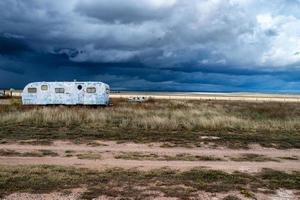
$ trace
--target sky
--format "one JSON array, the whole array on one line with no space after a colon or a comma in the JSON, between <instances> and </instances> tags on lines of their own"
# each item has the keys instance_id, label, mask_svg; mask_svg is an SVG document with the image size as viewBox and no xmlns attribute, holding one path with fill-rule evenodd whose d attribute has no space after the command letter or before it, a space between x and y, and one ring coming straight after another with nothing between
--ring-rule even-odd
<instances>
[{"instance_id":1,"label":"sky","mask_svg":"<svg viewBox=\"0 0 300 200\"><path fill-rule=\"evenodd\" d=\"M269 92L300 93L300 0L70 0L64 1L60 0L0 0L0 88L23 88L27 83L35 81L96 81L107 82L114 90L197 91L210 91L229 92L233 91L252 92Z\"/></svg>"}]
</instances>

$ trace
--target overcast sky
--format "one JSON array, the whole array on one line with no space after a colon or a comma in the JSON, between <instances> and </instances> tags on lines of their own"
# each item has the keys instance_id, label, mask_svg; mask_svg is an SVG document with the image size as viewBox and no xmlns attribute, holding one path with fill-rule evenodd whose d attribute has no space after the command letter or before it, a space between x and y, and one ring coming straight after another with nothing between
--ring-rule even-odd
<instances>
[{"instance_id":1,"label":"overcast sky","mask_svg":"<svg viewBox=\"0 0 300 200\"><path fill-rule=\"evenodd\" d=\"M0 0L0 88L9 87L24 87L28 82L37 81L72 80L94 80L106 82L114 89L141 90L208 91L255 91L278 92L300 92L300 0L65 0Z\"/></svg>"}]
</instances>

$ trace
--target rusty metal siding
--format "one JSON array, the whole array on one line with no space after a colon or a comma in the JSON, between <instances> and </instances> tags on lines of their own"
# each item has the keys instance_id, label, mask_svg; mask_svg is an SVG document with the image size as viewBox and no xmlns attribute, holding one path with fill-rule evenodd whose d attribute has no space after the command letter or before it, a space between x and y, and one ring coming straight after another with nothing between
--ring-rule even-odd
<instances>
[{"instance_id":1,"label":"rusty metal siding","mask_svg":"<svg viewBox=\"0 0 300 200\"><path fill-rule=\"evenodd\" d=\"M48 105L52 104L75 105L80 104L85 105L107 105L109 102L109 93L107 93L107 88L109 91L109 87L107 84L100 82L34 82L28 84L24 89L22 93L22 101L24 105ZM87 93L86 89L89 87L93 87L96 88L96 93ZM28 93L28 88L32 88L30 87L37 88L37 93ZM54 88L64 88L64 93L56 93ZM48 85L48 90L41 90L42 85Z\"/></svg>"}]
</instances>

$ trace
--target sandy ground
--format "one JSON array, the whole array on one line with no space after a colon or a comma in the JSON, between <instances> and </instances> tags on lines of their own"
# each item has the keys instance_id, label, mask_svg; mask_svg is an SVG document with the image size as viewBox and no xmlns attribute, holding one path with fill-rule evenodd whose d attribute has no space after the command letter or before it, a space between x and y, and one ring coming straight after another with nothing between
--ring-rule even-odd
<instances>
[{"instance_id":1,"label":"sandy ground","mask_svg":"<svg viewBox=\"0 0 300 200\"><path fill-rule=\"evenodd\" d=\"M84 144L76 144L66 141L57 141L50 145L31 145L9 144L1 144L0 149L8 149L22 152L37 151L35 150L45 149L53 151L60 155L56 157L44 156L46 157L10 157L4 156L0 157L0 164L5 165L21 165L42 164L57 165L81 167L100 170L113 167L120 167L128 169L133 168L144 170L148 170L165 167L178 170L188 170L197 167L201 167L229 172L237 171L246 172L258 172L265 168L270 168L283 171L300 171L300 160L287 160L283 159L278 162L274 161L256 162L247 161L239 162L230 160L229 157L238 157L243 154L259 154L270 158L287 157L295 156L300 157L300 149L292 149L282 150L266 148L263 148L256 145L247 150L241 149L236 150L224 148L211 149L205 148L164 148L160 147L160 144L144 144L126 143L118 144L114 142L110 142L98 141L102 146L88 146ZM184 161L178 160L170 161L148 160L129 160L115 159L115 156L126 152L134 152L153 153L159 155L167 155L174 156L177 154L186 154L206 156L212 156L224 159L224 161ZM75 155L83 153L95 153L101 155L101 159L78 159ZM71 151L74 156L66 158L65 151Z\"/></svg>"},{"instance_id":2,"label":"sandy ground","mask_svg":"<svg viewBox=\"0 0 300 200\"><path fill-rule=\"evenodd\" d=\"M50 193L48 194L41 194L19 193L15 193L10 195L5 198L5 200L27 200L31 199L40 200L71 200L78 199L80 198L80 194L85 191L82 189L73 189L70 194L65 194L57 192ZM285 190L279 189L281 190L277 190L275 194L271 194L257 193L256 195L256 199L261 200L297 200L298 198L296 194L294 194L298 192L291 190ZM237 191L232 191L228 193L211 193L200 191L197 195L199 200L217 200L222 199L229 195L231 195L243 200L253 200L253 198L247 198L241 194ZM163 195L159 195L159 197L152 198L150 199L157 200L176 200L179 198L169 197L164 197ZM121 199L120 197L118 198L109 197L105 196L101 196L95 199L96 200L110 200Z\"/></svg>"}]
</instances>

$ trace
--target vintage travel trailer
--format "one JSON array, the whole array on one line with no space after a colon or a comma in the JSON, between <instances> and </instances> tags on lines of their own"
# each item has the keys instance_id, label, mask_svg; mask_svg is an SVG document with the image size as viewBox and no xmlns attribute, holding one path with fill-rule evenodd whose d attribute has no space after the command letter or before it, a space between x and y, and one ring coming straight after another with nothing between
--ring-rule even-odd
<instances>
[{"instance_id":1,"label":"vintage travel trailer","mask_svg":"<svg viewBox=\"0 0 300 200\"><path fill-rule=\"evenodd\" d=\"M109 105L109 96L110 88L107 84L100 82L79 82L73 81L75 82L36 82L30 83L26 85L22 93L22 103L25 105Z\"/></svg>"}]
</instances>

